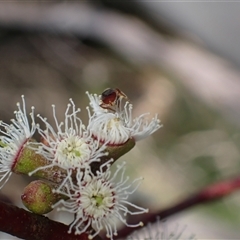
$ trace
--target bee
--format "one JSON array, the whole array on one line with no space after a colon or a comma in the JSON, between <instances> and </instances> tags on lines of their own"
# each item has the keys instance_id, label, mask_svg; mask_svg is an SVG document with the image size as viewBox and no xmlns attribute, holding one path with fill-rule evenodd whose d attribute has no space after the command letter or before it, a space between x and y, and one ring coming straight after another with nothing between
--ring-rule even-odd
<instances>
[{"instance_id":1,"label":"bee","mask_svg":"<svg viewBox=\"0 0 240 240\"><path fill-rule=\"evenodd\" d=\"M116 107L119 107L120 103L120 102L123 98L127 101L129 101L129 100L126 94L121 91L121 90L117 88L113 89L111 88L107 88L106 91L105 89L101 95L101 98L100 107L110 110L115 112Z\"/></svg>"}]
</instances>

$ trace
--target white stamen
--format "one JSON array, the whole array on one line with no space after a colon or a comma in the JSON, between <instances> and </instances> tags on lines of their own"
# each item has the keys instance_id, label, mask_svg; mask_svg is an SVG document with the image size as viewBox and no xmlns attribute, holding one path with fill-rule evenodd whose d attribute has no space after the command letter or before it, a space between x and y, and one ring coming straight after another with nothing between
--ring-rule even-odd
<instances>
[{"instance_id":1,"label":"white stamen","mask_svg":"<svg viewBox=\"0 0 240 240\"><path fill-rule=\"evenodd\" d=\"M19 152L23 146L28 144L27 140L32 137L36 129L37 125L35 124L34 113L34 107L31 108L30 119L31 117L31 123L30 125L27 116L24 96L22 94L22 109L20 103L17 103L18 110L14 112L16 119L11 120L12 124L8 124L1 121L0 126L1 127L0 132L4 136L0 136L0 183L1 181L0 190L8 180L12 173L12 168L17 160L16 158Z\"/></svg>"},{"instance_id":2,"label":"white stamen","mask_svg":"<svg viewBox=\"0 0 240 240\"><path fill-rule=\"evenodd\" d=\"M146 115L150 115L147 113L143 114L133 120L133 113L132 115L133 107L131 103L127 102L123 105L123 98L118 98L118 103L115 107L113 111L104 109L100 106L101 98L95 94L89 94L87 91L87 95L90 101L89 105L91 106L93 114L91 110L87 108L89 119L88 129L92 132L93 136L100 140L102 142L108 141L110 145L120 145L124 143L131 138L132 138L136 141L142 140L152 134L159 129L163 125L160 125L160 121L156 115L151 121L146 120Z\"/></svg>"},{"instance_id":3,"label":"white stamen","mask_svg":"<svg viewBox=\"0 0 240 240\"><path fill-rule=\"evenodd\" d=\"M100 162L100 157L108 155L105 151L106 146L101 144L99 140L93 139L90 131L86 130L86 128L79 117L77 116L81 109L75 107L75 105L72 99L70 99L70 102L67 106L65 113L65 118L64 122L59 122L56 116L56 110L55 105L52 105L53 109L53 116L56 127L56 132L47 120L39 115L38 116L45 124L46 128L47 129L43 130L38 127L38 130L41 136L42 136L43 142L40 147L38 153L43 155L50 163L49 165L43 166L36 169L29 174L31 175L40 170L50 168L54 166L58 166L64 169L74 169L78 168L83 169L89 168L90 164L93 162Z\"/></svg>"},{"instance_id":4,"label":"white stamen","mask_svg":"<svg viewBox=\"0 0 240 240\"><path fill-rule=\"evenodd\" d=\"M135 192L142 178L137 179L132 182L127 178L125 178L125 163L117 167L117 169L111 178L110 166L108 162L106 166L107 170L100 169L95 176L91 171L84 173L79 171L77 175L77 183L73 183L70 177L66 184L62 185L59 190L61 194L65 194L69 199L68 201L60 201L53 206L64 205L57 210L67 211L75 214L75 220L70 224L69 232L75 231L75 234L80 234L85 231L90 225L95 229L95 233L89 235L89 239L94 238L104 227L106 231L106 236L113 240L113 236L117 235L117 220L119 220L127 226L130 227L137 227L142 225L142 223L128 224L125 217L128 214L135 215L145 213L149 210L147 210L127 201L129 195ZM89 176L87 181L83 181L83 175L85 174L89 174ZM120 180L116 182L117 177L120 176ZM131 207L130 211L127 206ZM136 188L132 186L137 185ZM131 210L135 209L135 211Z\"/></svg>"}]
</instances>

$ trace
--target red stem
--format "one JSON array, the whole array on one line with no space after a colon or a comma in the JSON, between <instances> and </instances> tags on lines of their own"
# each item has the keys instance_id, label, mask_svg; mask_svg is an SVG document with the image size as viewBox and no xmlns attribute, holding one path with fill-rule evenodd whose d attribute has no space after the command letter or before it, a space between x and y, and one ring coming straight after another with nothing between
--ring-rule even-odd
<instances>
[{"instance_id":1,"label":"red stem","mask_svg":"<svg viewBox=\"0 0 240 240\"><path fill-rule=\"evenodd\" d=\"M128 222L131 223L142 221L145 225L151 222L156 222L157 216L159 216L161 220L162 220L172 215L199 204L202 204L214 201L226 196L230 195L231 193L236 191L240 189L240 177L237 177L229 180L224 180L220 182L212 184L201 190L197 193L187 198L173 206L159 211L153 214L150 214L142 215L138 218L137 219L135 215L132 219L130 218ZM137 229L135 228L128 228L126 227L118 231L118 239L123 239Z\"/></svg>"},{"instance_id":2,"label":"red stem","mask_svg":"<svg viewBox=\"0 0 240 240\"><path fill-rule=\"evenodd\" d=\"M29 240L50 240L54 239L63 240L88 240L88 234L84 233L80 235L74 235L73 233L69 234L68 232L68 226L58 222L53 221L44 216L31 213L25 210L9 204L0 201L0 231L5 232L22 239ZM101 238L97 236L93 240L101 240Z\"/></svg>"},{"instance_id":3,"label":"red stem","mask_svg":"<svg viewBox=\"0 0 240 240\"><path fill-rule=\"evenodd\" d=\"M68 234L68 226L58 222L55 222L43 216L31 213L25 210L11 205L6 203L0 202L0 230L23 239L30 240L48 240L52 239L65 240L88 240L88 235L85 233L80 235ZM240 177L236 177L236 178L229 180L222 181L208 186L194 195L189 197L175 205L171 207L157 212L153 214L141 215L141 221L143 221L145 225L150 222L155 222L158 215L160 219L164 219L174 214L196 205L210 202L221 198L227 196L240 188ZM125 228L119 231L118 238L123 239L137 228ZM134 219L128 221L131 222L135 222L140 221L134 215ZM94 240L99 240L101 239L98 235Z\"/></svg>"}]
</instances>

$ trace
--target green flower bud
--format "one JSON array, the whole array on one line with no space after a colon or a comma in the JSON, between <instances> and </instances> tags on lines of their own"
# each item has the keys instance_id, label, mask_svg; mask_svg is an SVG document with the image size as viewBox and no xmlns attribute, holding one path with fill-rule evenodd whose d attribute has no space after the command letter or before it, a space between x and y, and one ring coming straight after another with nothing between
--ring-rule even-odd
<instances>
[{"instance_id":1,"label":"green flower bud","mask_svg":"<svg viewBox=\"0 0 240 240\"><path fill-rule=\"evenodd\" d=\"M60 183L62 180L66 175L66 171L61 168L60 169L57 165L51 168L45 168L43 167L49 165L49 161L45 159L42 155L36 153L36 150L33 149L37 147L35 142L32 148L31 144L22 148L22 149L19 153L14 165L12 168L12 172L19 174L25 174L34 176L46 179L53 182ZM36 169L40 169L36 171L35 172Z\"/></svg>"},{"instance_id":2,"label":"green flower bud","mask_svg":"<svg viewBox=\"0 0 240 240\"><path fill-rule=\"evenodd\" d=\"M41 180L37 180L32 182L27 186L26 186L22 195L21 196L22 201L26 208L33 212L37 214L45 214L53 210L52 205L56 203L61 199L67 199L66 197L62 195L57 193L53 193L52 189L53 190L58 186L51 183L47 183Z\"/></svg>"}]
</instances>

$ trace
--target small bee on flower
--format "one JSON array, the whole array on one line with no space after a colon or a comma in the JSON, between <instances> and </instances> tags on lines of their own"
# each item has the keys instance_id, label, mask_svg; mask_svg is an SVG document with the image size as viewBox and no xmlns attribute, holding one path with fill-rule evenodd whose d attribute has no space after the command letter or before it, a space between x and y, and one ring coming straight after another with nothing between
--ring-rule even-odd
<instances>
[{"instance_id":1,"label":"small bee on flower","mask_svg":"<svg viewBox=\"0 0 240 240\"><path fill-rule=\"evenodd\" d=\"M130 202L129 198L137 189L142 179L141 177L132 181L125 174L125 163L117 166L114 173L110 168L114 161L134 147L136 142L150 135L162 126L156 114L150 121L145 117L149 114L143 114L133 119L133 107L125 93L117 88L114 89L106 89L100 96L87 93L92 110L88 109L89 121L86 128L78 115L81 110L76 107L72 99L67 106L63 122L59 122L56 116L56 107L52 105L53 111L54 127L46 119L38 115L45 127L44 131L39 125L35 123L33 106L30 115L32 121L28 121L24 97L22 96L22 106L18 103L18 109L15 113L15 118L11 124L0 122L0 169L0 189L6 182L13 172L38 177L47 181L37 180L29 184L22 196L22 201L29 210L38 214L44 214L50 212L55 206L61 211L66 211L74 214L74 219L68 230L76 234L87 233L90 240L96 237L102 230L106 231L106 236L112 240L117 234L117 226L119 222L129 227L138 227L144 225L141 221L134 224L127 223L127 215L145 214L148 210ZM37 129L41 137L41 142L36 141L31 138ZM48 199L47 204L39 206L43 199ZM40 198L36 193L40 193Z\"/></svg>"},{"instance_id":2,"label":"small bee on flower","mask_svg":"<svg viewBox=\"0 0 240 240\"><path fill-rule=\"evenodd\" d=\"M87 108L89 115L89 121L88 128L92 133L94 137L104 143L104 142L109 141L108 145L121 145L130 139L133 139L135 142L143 139L147 137L153 133L161 127L160 122L156 114L150 121L146 118L148 113L143 114L137 117L138 118L133 118L133 105L129 103L127 96L123 92L118 89L107 89L100 95L85 93L88 95L92 112ZM125 101L125 104L122 102Z\"/></svg>"},{"instance_id":3,"label":"small bee on flower","mask_svg":"<svg viewBox=\"0 0 240 240\"><path fill-rule=\"evenodd\" d=\"M107 109L114 112L116 111L116 108L120 108L121 107L120 104L122 101L120 100L125 99L126 101L130 101L129 100L126 94L124 93L119 89L118 88L114 89L109 88L105 90L104 91L101 95L101 100L99 106L102 108Z\"/></svg>"}]
</instances>

